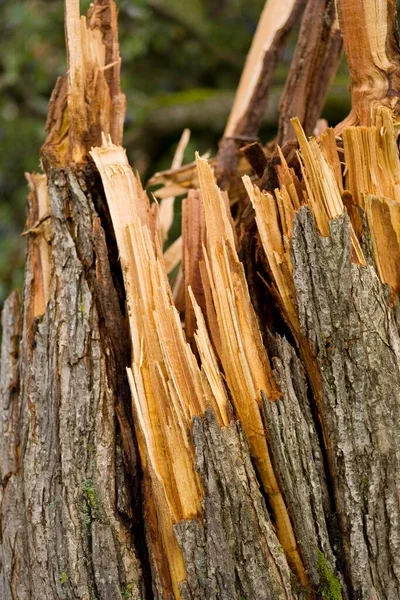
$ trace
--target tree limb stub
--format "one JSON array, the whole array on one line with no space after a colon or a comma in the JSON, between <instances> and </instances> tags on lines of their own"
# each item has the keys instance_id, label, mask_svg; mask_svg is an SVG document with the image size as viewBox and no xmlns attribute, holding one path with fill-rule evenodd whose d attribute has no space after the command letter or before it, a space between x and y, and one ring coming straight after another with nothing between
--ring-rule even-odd
<instances>
[{"instance_id":1,"label":"tree limb stub","mask_svg":"<svg viewBox=\"0 0 400 600\"><path fill-rule=\"evenodd\" d=\"M348 124L373 125L373 109L380 105L384 105L398 112L400 107L399 101L400 93L400 71L399 50L396 33L397 27L396 0L337 0L337 9L351 76L352 115L336 129L340 131Z\"/></svg>"},{"instance_id":2,"label":"tree limb stub","mask_svg":"<svg viewBox=\"0 0 400 600\"><path fill-rule=\"evenodd\" d=\"M309 0L306 5L295 50L280 102L279 111L279 122L277 142L280 146L295 136L290 121L293 117L297 117L302 125L307 135L312 135L322 110L331 84L339 64L342 46L341 35L336 14L336 6L332 0Z\"/></svg>"}]
</instances>

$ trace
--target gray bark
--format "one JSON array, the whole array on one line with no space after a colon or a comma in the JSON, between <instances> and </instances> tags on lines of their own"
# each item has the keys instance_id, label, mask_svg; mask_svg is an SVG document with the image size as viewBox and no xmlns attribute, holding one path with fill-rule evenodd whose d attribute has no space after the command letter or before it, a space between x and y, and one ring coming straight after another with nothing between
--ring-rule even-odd
<instances>
[{"instance_id":1,"label":"gray bark","mask_svg":"<svg viewBox=\"0 0 400 600\"><path fill-rule=\"evenodd\" d=\"M24 505L24 494L22 476L20 466L20 453L21 443L20 432L21 410L21 397L19 393L19 352L22 329L21 300L18 292L13 292L4 305L2 315L2 339L0 384L1 388L0 405L0 524L1 528L0 561L0 597L5 599L18 598L24 600L30 597L29 561L25 534L26 528L26 515Z\"/></svg>"},{"instance_id":2,"label":"gray bark","mask_svg":"<svg viewBox=\"0 0 400 600\"><path fill-rule=\"evenodd\" d=\"M132 536L128 505L122 515L117 509L117 492L120 507L129 496L116 472L121 463L117 455L121 451L121 434L117 433L116 410L120 385L117 374L118 350L104 323L109 319L109 327L121 325L122 319L109 271L104 233L82 176L76 176L70 171L55 170L49 174L52 221L52 263L51 294L44 316L31 320L30 312L35 276L28 257L25 285L25 301L22 340L19 351L18 338L20 330L16 295L11 297L4 309L3 324L1 420L3 424L1 440L1 529L0 564L2 600L109 599L145 598L143 579ZM111 314L101 314L106 301ZM114 335L123 335L120 326ZM19 369L15 360L20 351Z\"/></svg>"},{"instance_id":3,"label":"gray bark","mask_svg":"<svg viewBox=\"0 0 400 600\"><path fill-rule=\"evenodd\" d=\"M183 586L182 595L184 600L216 599L225 600L238 600L242 598L253 598L257 600L286 600L298 597L292 591L290 571L267 512L249 455L248 447L240 426L236 424L220 429L211 411L207 411L204 418L195 418L193 426L193 437L196 449L196 464L205 492L203 503L204 515L202 525L195 521L179 523L175 529L186 563L188 578Z\"/></svg>"},{"instance_id":4,"label":"gray bark","mask_svg":"<svg viewBox=\"0 0 400 600\"><path fill-rule=\"evenodd\" d=\"M317 591L320 586L319 560L321 551L330 569L335 572L335 562L328 531L328 521L331 515L331 511L324 470L323 458L307 395L307 384L305 374L300 361L286 339L277 338L276 350L277 356L274 360L275 372L282 396L277 402L269 402L264 396L264 409L270 449L274 467L292 519L296 536L304 563L308 571L311 582Z\"/></svg>"},{"instance_id":5,"label":"gray bark","mask_svg":"<svg viewBox=\"0 0 400 600\"><path fill-rule=\"evenodd\" d=\"M302 328L309 341L322 377L322 408L331 482L339 522L343 553L342 571L347 580L353 598L361 599L394 600L400 597L400 498L399 489L400 469L400 342L397 310L391 305L390 292L380 282L373 265L362 267L352 264L348 216L340 217L331 223L331 237L323 238L318 235L310 212L303 208L295 220L293 239L293 255L298 307Z\"/></svg>"}]
</instances>

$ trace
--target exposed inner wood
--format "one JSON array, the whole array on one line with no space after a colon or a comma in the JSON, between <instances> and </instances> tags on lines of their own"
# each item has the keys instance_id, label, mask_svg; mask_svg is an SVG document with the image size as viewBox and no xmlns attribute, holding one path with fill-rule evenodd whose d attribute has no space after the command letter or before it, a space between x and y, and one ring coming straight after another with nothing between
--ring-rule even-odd
<instances>
[{"instance_id":1,"label":"exposed inner wood","mask_svg":"<svg viewBox=\"0 0 400 600\"><path fill-rule=\"evenodd\" d=\"M373 112L374 124L370 127L348 127L343 132L343 142L347 171L345 180L347 189L351 192L354 199L361 208L365 207L364 199L366 194L374 194L390 198L400 202L400 164L397 143L398 128L394 125L390 109L379 107Z\"/></svg>"},{"instance_id":2,"label":"exposed inner wood","mask_svg":"<svg viewBox=\"0 0 400 600\"><path fill-rule=\"evenodd\" d=\"M28 236L28 256L31 263L30 269L33 276L32 284L34 288L32 295L32 307L31 318L44 314L50 295L50 284L51 268L50 264L51 252L51 225L50 202L48 193L47 180L46 175L34 173L29 175L27 172L26 177L30 189L29 202L29 211L27 219L26 228L23 234Z\"/></svg>"},{"instance_id":3,"label":"exposed inner wood","mask_svg":"<svg viewBox=\"0 0 400 600\"><path fill-rule=\"evenodd\" d=\"M48 135L41 152L45 167L62 166L69 163L79 163L87 160L90 148L101 143L101 133L110 134L115 143L121 144L127 99L120 89L120 62L117 23L117 9L114 0L94 0L86 17L79 15L79 0L65 0L65 23L68 64L68 73L59 79L51 97L46 127Z\"/></svg>"},{"instance_id":4,"label":"exposed inner wood","mask_svg":"<svg viewBox=\"0 0 400 600\"><path fill-rule=\"evenodd\" d=\"M166 272L169 273L174 269L181 263L182 259L182 236L179 236L168 248L164 253L164 257Z\"/></svg>"},{"instance_id":5,"label":"exposed inner wood","mask_svg":"<svg viewBox=\"0 0 400 600\"><path fill-rule=\"evenodd\" d=\"M204 263L203 254L203 247L205 244L205 223L204 210L199 190L190 190L188 195L182 204L182 228L183 250L183 267L185 298L184 306L185 308L185 332L188 340L192 340L196 330L196 320L195 311L189 295L189 289L191 289L197 302L201 308L204 314L206 314L205 292L203 286L201 275L201 267L200 263Z\"/></svg>"},{"instance_id":6,"label":"exposed inner wood","mask_svg":"<svg viewBox=\"0 0 400 600\"><path fill-rule=\"evenodd\" d=\"M329 235L328 222L337 217L343 213L344 207L339 188L337 184L335 174L325 158L316 141L312 139L308 142L298 119L293 119L293 125L300 144L302 171L306 188L306 197L312 208L313 213L315 216L318 228L322 235ZM355 258L360 265L365 265L365 260L360 245L359 241L353 230L352 233L352 241Z\"/></svg>"},{"instance_id":7,"label":"exposed inner wood","mask_svg":"<svg viewBox=\"0 0 400 600\"><path fill-rule=\"evenodd\" d=\"M343 131L346 166L346 185L343 179L332 130L326 131L319 140L307 140L298 121L293 122L300 143L299 160L301 165L303 180L301 185L292 169L287 166L281 154L282 164L278 170L280 185L273 195L259 190L246 175L243 180L255 210L257 226L272 277L280 308L291 330L308 373L317 405L324 441L333 478L337 477L337 467L324 404L323 381L324 375L314 360L312 345L305 335L298 304L299 290L293 263L293 223L302 206L309 206L318 229L323 236L330 236L333 222L345 213L344 201L349 208L353 263L365 269L366 261L360 242L364 240L365 233L361 220L360 211L365 210L372 243L372 250L377 270L382 282L390 285L393 303L397 303L399 290L400 230L400 214L398 193L399 159L396 143L397 135L389 109L380 107L375 114L376 127L349 127Z\"/></svg>"},{"instance_id":8,"label":"exposed inner wood","mask_svg":"<svg viewBox=\"0 0 400 600\"><path fill-rule=\"evenodd\" d=\"M182 520L200 518L202 490L194 468L194 451L190 438L191 421L194 415L202 414L207 407L212 407L221 425L228 423L227 396L204 325L201 321L197 336L199 352L202 357L202 369L198 364L184 336L179 316L172 299L172 293L168 282L154 217L147 196L129 167L124 150L105 139L102 147L92 150L91 154L101 174L115 230L125 282L132 343L132 366L128 371L140 450L145 473L149 479L161 537L157 543L162 546L155 552L164 559L158 569L166 590L180 597L179 586L186 576L182 555L173 532L173 526Z\"/></svg>"},{"instance_id":9,"label":"exposed inner wood","mask_svg":"<svg viewBox=\"0 0 400 600\"><path fill-rule=\"evenodd\" d=\"M307 581L288 512L272 467L267 443L268 433L263 422L260 402L261 390L272 401L277 391L252 308L242 267L236 255L236 242L226 207L226 201L216 186L208 163L197 157L198 180L204 208L205 234L200 236L192 248L184 246L189 262L191 251L198 257L200 241L204 244L204 260L199 263L201 279L202 306L207 318L207 325L190 287L185 302L191 301L198 331L191 326L202 366L217 406L221 406L226 396L214 350L222 367L234 408L243 425L258 475L269 498L276 522L278 536L291 566L300 582L307 587ZM298 121L292 122L300 143L299 159L302 171L302 182L287 165L282 155L278 174L281 184L274 194L262 193L245 177L245 184L255 208L261 237L285 316L296 338L316 396L320 397L321 387L318 370L313 367L313 358L300 326L295 297L291 251L294 217L302 205L308 205L314 215L320 234L329 236L331 222L344 213L344 200L356 210L357 205L366 206L377 263L382 279L386 278L397 295L397 282L394 267L397 254L393 253L393 260L385 263L379 256L374 234L379 237L389 215L393 212L393 223L386 237L399 243L394 232L398 230L396 208L380 209L370 195L384 192L396 196L397 158L394 145L395 132L390 115L382 109L376 113L377 126L368 129L350 128L344 134L345 156L350 190L346 192L333 131L327 129L319 139L307 139ZM159 472L161 480L170 482L173 478L165 465L156 467L158 455L165 455L165 444L158 445L151 432L162 427L160 414L152 421L147 414L149 403L156 402L156 393L145 391L142 375L145 337L137 337L141 322L136 312L131 327L135 329L133 345L140 358L139 365L134 363L130 378L142 439L142 449L145 464L149 463L150 480ZM139 183L135 181L128 186L135 190L134 196L141 199L137 208L147 225L145 249L139 260L142 235L138 235L137 217L128 227L129 234L124 243L132 248L121 252L121 260L126 252L126 270L138 260L143 265L126 279L127 290L132 281L144 282L148 276L149 255L157 256L160 262L154 265L154 272L161 268L161 254L154 219ZM169 509L169 517L164 520L163 542L172 589L176 592L178 584L185 576L183 563L171 532L173 525L193 514L189 511L180 513ZM170 292L164 290L163 302L155 304L149 293L146 312L153 310L150 329L156 329L159 336L165 325L156 319L156 306L166 323L166 307L172 307ZM161 496L159 512L171 505L166 501L176 488L176 497L180 498L179 484L161 487L158 481L151 489ZM354 263L365 266L365 258L360 244L361 228L355 225L351 230ZM115 227L124 230L124 219L131 219L127 192L118 192L119 203L124 196L126 205L114 218ZM356 171L352 164L360 153L370 156L370 162ZM188 491L187 479L193 466L193 456L180 471ZM173 443L190 449L190 440L177 433ZM392 179L385 182L379 172L383 165L391 166ZM120 154L111 160L113 177L118 170L116 164L125 164ZM161 289L165 280L160 273L150 289ZM201 414L205 407L195 403L190 415ZM175 347L167 357L165 349L162 360L174 362ZM179 427L189 427L182 416L174 418ZM187 404L186 391L181 397L181 406ZM324 438L329 448L329 437L324 427ZM176 333L182 327L176 315ZM107 152L111 154L117 150L109 144ZM168 385L165 378L157 393ZM157 378L148 376L152 386ZM320 398L317 405L323 410ZM320 414L324 426L324 415Z\"/></svg>"}]
</instances>

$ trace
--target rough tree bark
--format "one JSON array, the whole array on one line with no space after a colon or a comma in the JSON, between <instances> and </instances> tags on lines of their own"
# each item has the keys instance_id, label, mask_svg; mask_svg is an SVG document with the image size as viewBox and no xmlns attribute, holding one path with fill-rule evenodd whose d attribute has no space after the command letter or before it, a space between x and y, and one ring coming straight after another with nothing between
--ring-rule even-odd
<instances>
[{"instance_id":1,"label":"rough tree bark","mask_svg":"<svg viewBox=\"0 0 400 600\"><path fill-rule=\"evenodd\" d=\"M345 123L311 141L305 135L313 130L340 52L333 1L307 1L297 48L282 101L279 141L284 143L296 134L300 149L289 167L280 148L268 160L261 145L248 146L239 162L236 144L255 138L281 43L296 19L303 2L268 0L216 164L216 177L231 193L230 198L216 186L209 164L197 156L197 164L162 175L162 199L194 186L184 203L182 253L183 315L177 312L167 278L156 204L151 206L121 147L125 100L119 86L119 54L114 0L95 0L86 18L80 19L78 0L65 0L69 70L57 84L49 106L48 137L42 149L43 174L28 174L27 255L23 299L14 291L3 306L0 387L0 600L218 600L397 600L400 596L400 321L398 302L400 242L400 164L397 145L397 73L400 57L394 34L394 2L338 0L337 7L352 76L353 112ZM233 195L242 219L233 220L228 207ZM312 36L306 36L315 10L318 19ZM354 33L361 22L362 36Z\"/></svg>"}]
</instances>

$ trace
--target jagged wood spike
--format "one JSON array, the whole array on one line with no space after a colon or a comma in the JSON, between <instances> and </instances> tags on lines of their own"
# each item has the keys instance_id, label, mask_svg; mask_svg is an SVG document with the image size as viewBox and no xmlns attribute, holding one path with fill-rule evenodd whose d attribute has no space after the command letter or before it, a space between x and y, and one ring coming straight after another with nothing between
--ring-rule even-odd
<instances>
[{"instance_id":1,"label":"jagged wood spike","mask_svg":"<svg viewBox=\"0 0 400 600\"><path fill-rule=\"evenodd\" d=\"M194 449L188 437L193 416L202 414L207 406L212 407L221 424L227 424L227 398L212 355L205 353L205 362L202 371L184 336L178 313L173 303L171 290L168 282L158 235L148 199L139 182L130 169L125 152L104 138L103 146L92 150L91 154L101 174L116 234L124 277L131 327L132 349L132 368L128 371L141 451L146 475L149 479L153 496L146 501L155 503L155 511L161 532L154 554L165 558L159 564L159 574L166 591L174 592L176 598L180 597L179 587L186 576L183 560L173 532L173 526L182 520L200 518L202 491L194 467ZM204 330L198 333L204 343L208 343Z\"/></svg>"},{"instance_id":2,"label":"jagged wood spike","mask_svg":"<svg viewBox=\"0 0 400 600\"><path fill-rule=\"evenodd\" d=\"M86 17L80 16L79 0L65 0L65 24L68 65L68 73L58 80L51 98L46 126L48 134L41 151L42 160L46 167L57 166L87 161L91 146L101 144L101 132L111 135L114 143L121 144L126 107L126 99L120 88L120 63L117 23L117 8L114 0L94 0L89 9Z\"/></svg>"},{"instance_id":3,"label":"jagged wood spike","mask_svg":"<svg viewBox=\"0 0 400 600\"><path fill-rule=\"evenodd\" d=\"M300 144L302 169L307 191L307 197L315 216L318 228L323 235L328 235L329 231L328 222L343 213L344 207L343 203L333 170L327 162L322 152L315 139L307 140L299 121L297 119L293 119L292 123ZM358 239L352 228L352 238L353 250L355 258L361 265L365 265L365 259Z\"/></svg>"},{"instance_id":4,"label":"jagged wood spike","mask_svg":"<svg viewBox=\"0 0 400 600\"><path fill-rule=\"evenodd\" d=\"M195 312L189 294L189 289L193 290L194 295L204 314L208 314L205 307L205 294L202 282L200 261L203 262L203 252L202 248L205 243L205 226L204 211L201 200L200 194L198 190L190 190L188 196L182 201L182 238L183 244L182 261L185 291L185 329L186 335L189 340L193 338L196 327L196 323Z\"/></svg>"}]
</instances>

